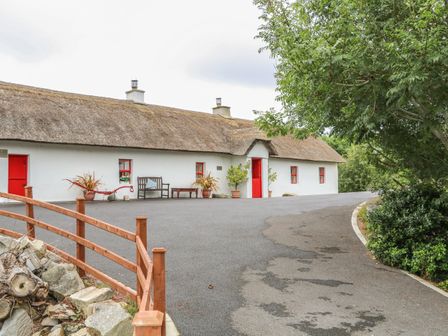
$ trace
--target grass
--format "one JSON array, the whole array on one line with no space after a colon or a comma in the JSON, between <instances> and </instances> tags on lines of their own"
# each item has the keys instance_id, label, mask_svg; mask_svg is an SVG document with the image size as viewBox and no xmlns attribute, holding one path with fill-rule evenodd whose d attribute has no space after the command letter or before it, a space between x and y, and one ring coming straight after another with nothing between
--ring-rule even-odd
<instances>
[{"instance_id":1,"label":"grass","mask_svg":"<svg viewBox=\"0 0 448 336\"><path fill-rule=\"evenodd\" d=\"M125 308L129 314L133 317L134 317L136 313L137 313L139 309L137 305L133 300L129 299L127 300L127 304Z\"/></svg>"}]
</instances>

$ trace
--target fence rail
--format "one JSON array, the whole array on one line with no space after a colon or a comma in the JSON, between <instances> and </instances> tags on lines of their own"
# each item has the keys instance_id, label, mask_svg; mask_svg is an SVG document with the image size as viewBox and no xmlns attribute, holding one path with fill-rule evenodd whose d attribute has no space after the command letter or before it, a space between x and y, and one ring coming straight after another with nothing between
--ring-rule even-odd
<instances>
[{"instance_id":1,"label":"fence rail","mask_svg":"<svg viewBox=\"0 0 448 336\"><path fill-rule=\"evenodd\" d=\"M147 217L136 217L136 229L134 233L89 216L85 215L85 199L76 199L76 211L71 210L52 204L33 199L32 187L28 185L25 189L25 196L21 196L0 192L0 197L20 202L25 205L25 215L4 210L0 210L0 216L15 219L26 223L27 231L26 235L31 239L36 239L35 227L41 228L76 242L76 257L46 243L47 248L60 256L77 267L80 275L83 276L87 273L109 285L120 293L128 296L137 303L139 309L133 320L134 332L135 336L165 336L166 291L165 286L165 256L166 250L162 248L152 248L152 258L147 251ZM135 263L87 239L85 235L86 230L85 223L132 242L135 246L136 254L136 259ZM85 247L133 272L136 277L136 290L129 287L100 271L86 262ZM76 220L76 234L36 219L34 215L34 206L49 210L72 218ZM16 238L23 236L23 234L0 227L0 233Z\"/></svg>"}]
</instances>

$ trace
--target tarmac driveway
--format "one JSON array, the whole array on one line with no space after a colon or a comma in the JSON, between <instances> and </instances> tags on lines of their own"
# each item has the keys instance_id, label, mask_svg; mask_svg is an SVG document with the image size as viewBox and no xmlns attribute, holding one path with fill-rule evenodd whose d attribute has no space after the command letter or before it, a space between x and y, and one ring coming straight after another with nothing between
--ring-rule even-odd
<instances>
[{"instance_id":1,"label":"tarmac driveway","mask_svg":"<svg viewBox=\"0 0 448 336\"><path fill-rule=\"evenodd\" d=\"M148 216L150 246L163 246L167 248L167 283L168 309L182 335L261 335L420 335L448 335L448 299L399 272L378 264L368 256L365 249L352 231L350 224L351 213L357 204L371 197L370 193L345 194L249 200L212 199L208 200L154 200L87 204L87 213L130 230L135 230L134 217L141 215ZM106 234L100 230L87 228L87 237L134 261L134 249L124 241ZM88 261L133 287L136 281L126 271L99 256L88 254ZM36 217L51 223L74 229L74 221L43 211L36 211ZM74 245L57 236L38 230L37 235L52 244L73 252ZM4 227L25 228L21 223L0 218L0 225ZM70 209L74 204L65 204Z\"/></svg>"}]
</instances>

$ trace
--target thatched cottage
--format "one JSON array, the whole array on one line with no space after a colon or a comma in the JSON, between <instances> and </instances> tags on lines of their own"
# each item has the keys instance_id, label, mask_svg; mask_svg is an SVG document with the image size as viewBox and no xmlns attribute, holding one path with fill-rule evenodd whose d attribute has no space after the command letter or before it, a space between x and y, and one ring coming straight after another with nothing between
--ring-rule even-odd
<instances>
[{"instance_id":1,"label":"thatched cottage","mask_svg":"<svg viewBox=\"0 0 448 336\"><path fill-rule=\"evenodd\" d=\"M232 165L250 163L249 180L241 187L242 197L268 197L268 167L278 173L278 179L270 187L274 196L280 196L284 193L292 193L300 195L338 193L338 163L343 161L341 156L320 139L311 138L301 141L288 136L269 138L257 129L252 121L230 117L230 108L221 105L219 99L212 113L196 112L144 103L144 91L138 89L135 80L133 86L124 100L68 93L8 83L0 82L0 191L22 194L24 185L33 185L35 198L52 201L74 200L80 193L79 188L69 188L70 184L65 179L88 172L94 172L103 183L101 189L110 190L120 186L130 184L136 186L137 176L160 176L173 187L190 187L197 177L210 173L219 180L220 193L230 193L226 178L227 169ZM128 194L130 198L136 198L136 187L133 193L124 189L119 191L118 197Z\"/></svg>"}]
</instances>

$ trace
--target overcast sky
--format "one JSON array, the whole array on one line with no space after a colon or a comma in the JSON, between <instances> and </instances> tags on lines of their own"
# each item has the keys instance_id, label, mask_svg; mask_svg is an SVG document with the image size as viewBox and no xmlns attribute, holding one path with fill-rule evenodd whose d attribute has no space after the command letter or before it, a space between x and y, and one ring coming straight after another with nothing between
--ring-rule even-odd
<instances>
[{"instance_id":1,"label":"overcast sky","mask_svg":"<svg viewBox=\"0 0 448 336\"><path fill-rule=\"evenodd\" d=\"M216 97L222 97L224 105L231 105L233 116L253 119L252 110L265 110L277 106L273 62L266 53L257 53L262 41L254 40L259 24L259 12L250 0L177 0L167 1L155 0L123 1L113 0L67 1L45 0L33 1L16 0L0 2L0 80L66 91L118 98L124 98L124 92L130 88L130 79L138 79L140 88L146 90L146 102L208 112L214 106Z\"/></svg>"}]
</instances>

